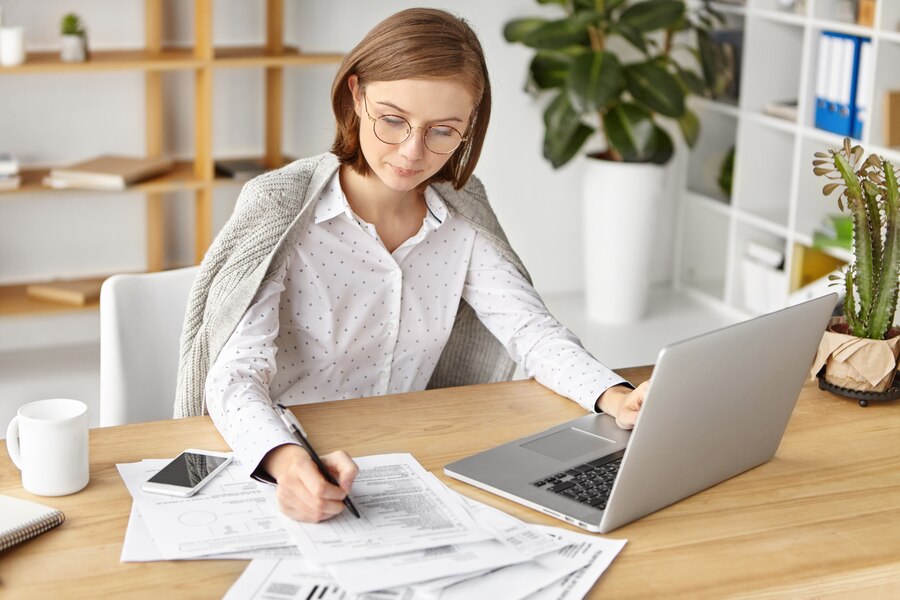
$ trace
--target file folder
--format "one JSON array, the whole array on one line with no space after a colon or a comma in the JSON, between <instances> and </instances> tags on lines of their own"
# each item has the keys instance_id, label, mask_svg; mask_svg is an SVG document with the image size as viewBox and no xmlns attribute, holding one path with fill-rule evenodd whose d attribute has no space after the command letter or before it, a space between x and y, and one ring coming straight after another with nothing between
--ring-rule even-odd
<instances>
[{"instance_id":1,"label":"file folder","mask_svg":"<svg viewBox=\"0 0 900 600\"><path fill-rule=\"evenodd\" d=\"M841 135L860 138L862 131L862 121L857 122L860 63L863 45L867 43L871 46L871 42L856 36L826 31L821 33L819 41L819 53L817 65L815 127ZM867 102L865 94L862 101ZM867 53L871 54L870 48Z\"/></svg>"},{"instance_id":2,"label":"file folder","mask_svg":"<svg viewBox=\"0 0 900 600\"><path fill-rule=\"evenodd\" d=\"M852 137L862 140L864 127L868 121L871 109L872 87L874 83L874 61L873 46L871 40L863 39L860 46L858 73L856 89L855 116Z\"/></svg>"}]
</instances>

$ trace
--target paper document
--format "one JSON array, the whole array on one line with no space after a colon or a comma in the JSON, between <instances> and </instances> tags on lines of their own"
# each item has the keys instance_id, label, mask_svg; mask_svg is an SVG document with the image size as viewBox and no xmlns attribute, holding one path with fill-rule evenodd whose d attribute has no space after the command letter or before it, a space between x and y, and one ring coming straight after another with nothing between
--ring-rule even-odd
<instances>
[{"instance_id":1,"label":"paper document","mask_svg":"<svg viewBox=\"0 0 900 600\"><path fill-rule=\"evenodd\" d=\"M440 600L468 600L472 598L484 598L514 600L526 598L585 567L595 560L603 562L602 570L591 569L598 577L623 547L627 540L610 540L591 535L576 533L562 529L540 526L535 526L551 532L568 544L560 550L543 555L532 561L502 568L483 575L466 580L441 590L433 597ZM548 598L561 598L555 590ZM597 578L587 584L588 591ZM588 581L586 575L581 580ZM572 594L570 598L580 597Z\"/></svg>"},{"instance_id":2,"label":"paper document","mask_svg":"<svg viewBox=\"0 0 900 600\"><path fill-rule=\"evenodd\" d=\"M444 546L385 556L328 564L329 570L347 591L355 593L387 589L435 580L442 581L452 578L446 585L452 583L458 575L476 573L526 561L567 545L560 538L553 536L489 506L469 499L448 489L449 496L464 508L483 529L495 538L480 542ZM436 485L444 486L438 479L433 478Z\"/></svg>"},{"instance_id":3,"label":"paper document","mask_svg":"<svg viewBox=\"0 0 900 600\"><path fill-rule=\"evenodd\" d=\"M149 529L141 516L136 504L133 504L120 558L120 562L148 562L169 560L164 557L154 541ZM220 553L191 558L191 560L201 559L224 560L250 560L260 558L278 559L283 558L303 558L299 550L291 541L289 546L255 549L232 553Z\"/></svg>"},{"instance_id":4,"label":"paper document","mask_svg":"<svg viewBox=\"0 0 900 600\"><path fill-rule=\"evenodd\" d=\"M590 559L586 566L568 575L535 593L527 596L527 600L576 600L584 597L590 590L626 544L627 540L614 540L598 538L594 536L543 526L536 526L537 528L552 532L571 543L565 551L572 554L590 554Z\"/></svg>"},{"instance_id":5,"label":"paper document","mask_svg":"<svg viewBox=\"0 0 900 600\"><path fill-rule=\"evenodd\" d=\"M333 519L314 524L297 522L282 515L282 522L307 559L322 564L394 554L427 548L482 541L491 538L450 494L450 490L438 482L409 454L390 454L355 458L359 471L351 490L351 496L361 515L359 520L345 511ZM272 506L278 506L273 489L265 489L265 493Z\"/></svg>"},{"instance_id":6,"label":"paper document","mask_svg":"<svg viewBox=\"0 0 900 600\"><path fill-rule=\"evenodd\" d=\"M272 507L249 475L249 469L234 461L193 497L183 498L147 493L141 490L141 483L166 464L169 460L149 460L138 463L116 465L162 556L166 559L194 558L212 554L240 552L260 548L285 546L292 542L281 524L277 508Z\"/></svg>"}]
</instances>

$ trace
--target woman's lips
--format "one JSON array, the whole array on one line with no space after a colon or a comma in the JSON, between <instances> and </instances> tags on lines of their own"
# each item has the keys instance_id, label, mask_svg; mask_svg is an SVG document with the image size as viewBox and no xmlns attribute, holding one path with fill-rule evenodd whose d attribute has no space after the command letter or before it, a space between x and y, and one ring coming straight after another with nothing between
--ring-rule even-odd
<instances>
[{"instance_id":1,"label":"woman's lips","mask_svg":"<svg viewBox=\"0 0 900 600\"><path fill-rule=\"evenodd\" d=\"M420 170L410 169L404 169L394 165L390 164L391 169L393 170L395 174L401 177L411 177L416 175L421 172Z\"/></svg>"}]
</instances>

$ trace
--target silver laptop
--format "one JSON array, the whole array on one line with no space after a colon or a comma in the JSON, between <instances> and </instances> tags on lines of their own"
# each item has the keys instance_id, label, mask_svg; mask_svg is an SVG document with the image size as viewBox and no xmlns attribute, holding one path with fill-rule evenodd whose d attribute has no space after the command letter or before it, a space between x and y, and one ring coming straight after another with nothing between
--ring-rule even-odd
<instances>
[{"instance_id":1,"label":"silver laptop","mask_svg":"<svg viewBox=\"0 0 900 600\"><path fill-rule=\"evenodd\" d=\"M620 430L610 415L590 414L447 465L445 474L591 531L605 533L768 461L776 452L837 299L837 294L829 295L668 346L659 353L649 390L633 431Z\"/></svg>"}]
</instances>

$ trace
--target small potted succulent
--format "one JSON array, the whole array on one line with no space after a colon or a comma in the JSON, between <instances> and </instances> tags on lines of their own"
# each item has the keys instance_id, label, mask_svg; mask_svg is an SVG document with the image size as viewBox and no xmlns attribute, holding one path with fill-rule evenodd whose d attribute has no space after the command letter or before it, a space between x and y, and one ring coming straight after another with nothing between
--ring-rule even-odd
<instances>
[{"instance_id":1,"label":"small potted succulent","mask_svg":"<svg viewBox=\"0 0 900 600\"><path fill-rule=\"evenodd\" d=\"M85 61L87 57L86 40L86 34L81 17L74 13L68 13L63 16L60 24L62 40L61 60L65 62L81 62Z\"/></svg>"},{"instance_id":2,"label":"small potted succulent","mask_svg":"<svg viewBox=\"0 0 900 600\"><path fill-rule=\"evenodd\" d=\"M814 173L832 180L822 189L826 197L837 191L839 209L849 212L852 221L854 262L846 267L842 276L833 276L844 288L843 317L833 318L822 340L812 373L816 375L824 365L824 381L831 390L860 400L863 406L868 399L887 399L896 395L892 386L900 352L900 331L893 326L900 282L900 197L895 166L873 153L864 159L864 149L845 138L842 148L815 153Z\"/></svg>"}]
</instances>

